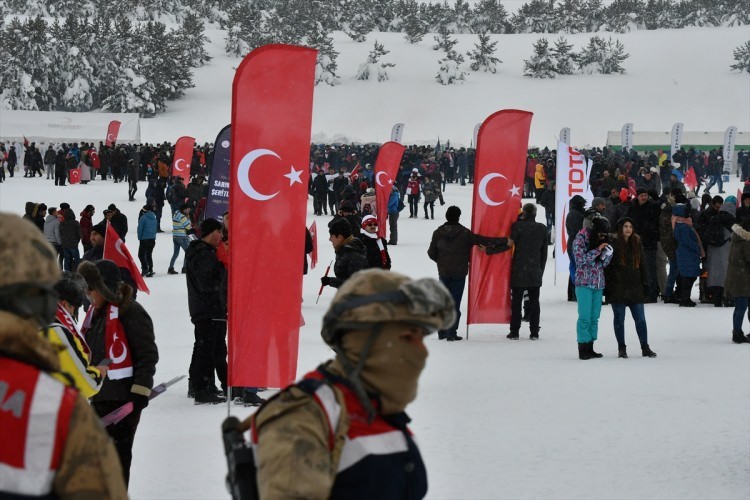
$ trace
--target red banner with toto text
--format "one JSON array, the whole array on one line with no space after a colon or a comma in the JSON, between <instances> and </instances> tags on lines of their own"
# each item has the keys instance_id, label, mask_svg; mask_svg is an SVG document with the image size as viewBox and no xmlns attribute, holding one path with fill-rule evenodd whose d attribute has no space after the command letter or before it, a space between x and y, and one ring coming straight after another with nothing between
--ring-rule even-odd
<instances>
[{"instance_id":1,"label":"red banner with toto text","mask_svg":"<svg viewBox=\"0 0 750 500\"><path fill-rule=\"evenodd\" d=\"M230 233L234 248L230 251L228 318L229 382L231 386L260 387L284 387L296 378L301 305L306 216L314 79L317 50L294 46L274 44L258 48L245 57L236 72L233 85L230 155Z\"/></svg>"},{"instance_id":2,"label":"red banner with toto text","mask_svg":"<svg viewBox=\"0 0 750 500\"><path fill-rule=\"evenodd\" d=\"M386 233L388 210L388 201L392 191L392 187L396 181L402 157L406 147L396 142L390 141L383 144L380 148L375 163L374 175L378 224L378 236L382 238L386 238Z\"/></svg>"},{"instance_id":3,"label":"red banner with toto text","mask_svg":"<svg viewBox=\"0 0 750 500\"><path fill-rule=\"evenodd\" d=\"M121 122L116 120L112 120L109 124L105 141L105 145L109 147L113 147L116 143L118 136Z\"/></svg>"},{"instance_id":4,"label":"red banner with toto text","mask_svg":"<svg viewBox=\"0 0 750 500\"><path fill-rule=\"evenodd\" d=\"M181 177L184 181L184 185L187 186L190 179L190 167L193 155L195 141L194 137L184 136L178 139L175 145L175 151L172 166L172 177Z\"/></svg>"},{"instance_id":5,"label":"red banner with toto text","mask_svg":"<svg viewBox=\"0 0 750 500\"><path fill-rule=\"evenodd\" d=\"M520 206L532 113L519 110L501 110L486 119L481 126L478 134L475 167L472 221L471 229L476 235L508 237L512 223L517 219ZM508 252L492 255L488 255L474 247L470 263L467 324L500 323L509 323L511 315L510 306L510 277L512 253Z\"/></svg>"}]
</instances>

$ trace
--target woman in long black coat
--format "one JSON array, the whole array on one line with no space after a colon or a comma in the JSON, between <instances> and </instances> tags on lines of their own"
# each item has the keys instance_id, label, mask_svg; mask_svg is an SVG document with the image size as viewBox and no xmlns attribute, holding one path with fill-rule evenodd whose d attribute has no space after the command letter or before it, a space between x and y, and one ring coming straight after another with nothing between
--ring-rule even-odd
<instances>
[{"instance_id":1,"label":"woman in long black coat","mask_svg":"<svg viewBox=\"0 0 750 500\"><path fill-rule=\"evenodd\" d=\"M647 324L645 319L644 304L646 297L645 291L648 286L648 279L640 237L635 233L633 220L628 217L623 217L616 223L616 234L612 245L614 252L610 265L605 268L605 294L613 312L613 325L618 344L618 357L627 358L626 346L624 336L624 323L626 309L630 309L634 321L644 357L656 357L656 353L651 350L648 344Z\"/></svg>"}]
</instances>

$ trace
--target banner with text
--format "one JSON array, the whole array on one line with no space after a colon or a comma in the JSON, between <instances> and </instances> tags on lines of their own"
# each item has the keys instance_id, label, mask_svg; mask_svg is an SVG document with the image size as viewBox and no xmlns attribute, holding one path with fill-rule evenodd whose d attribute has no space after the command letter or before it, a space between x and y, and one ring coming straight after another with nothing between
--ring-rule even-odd
<instances>
[{"instance_id":1,"label":"banner with text","mask_svg":"<svg viewBox=\"0 0 750 500\"><path fill-rule=\"evenodd\" d=\"M211 172L209 177L207 202L205 216L207 218L211 218L220 219L229 208L230 164L230 144L231 125L227 125L218 134L214 143L214 151L211 163Z\"/></svg>"},{"instance_id":2,"label":"banner with text","mask_svg":"<svg viewBox=\"0 0 750 500\"><path fill-rule=\"evenodd\" d=\"M555 266L556 272L569 273L570 256L567 251L568 238L575 238L576 235L568 235L565 224L566 219L570 209L569 205L571 198L577 195L583 196L589 206L594 197L590 187L589 177L592 164L592 160L587 160L585 156L567 144L560 142L557 147L557 162L555 196Z\"/></svg>"}]
</instances>

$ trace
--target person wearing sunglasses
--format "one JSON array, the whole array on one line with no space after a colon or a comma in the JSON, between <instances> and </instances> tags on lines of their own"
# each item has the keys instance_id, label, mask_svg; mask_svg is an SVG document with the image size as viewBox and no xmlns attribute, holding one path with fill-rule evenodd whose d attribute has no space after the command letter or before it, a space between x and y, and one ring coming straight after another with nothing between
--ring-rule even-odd
<instances>
[{"instance_id":1,"label":"person wearing sunglasses","mask_svg":"<svg viewBox=\"0 0 750 500\"><path fill-rule=\"evenodd\" d=\"M385 239L378 236L378 224L377 217L370 215L366 215L362 220L362 231L359 237L364 244L366 249L368 263L367 268L378 268L387 270L391 270L391 259L388 252L387 243Z\"/></svg>"}]
</instances>

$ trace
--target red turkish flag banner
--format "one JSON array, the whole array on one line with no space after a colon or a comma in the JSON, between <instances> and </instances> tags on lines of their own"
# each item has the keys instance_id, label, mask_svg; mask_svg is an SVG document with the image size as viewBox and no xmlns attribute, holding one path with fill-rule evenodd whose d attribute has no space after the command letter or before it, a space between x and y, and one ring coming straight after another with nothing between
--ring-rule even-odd
<instances>
[{"instance_id":1,"label":"red turkish flag banner","mask_svg":"<svg viewBox=\"0 0 750 500\"><path fill-rule=\"evenodd\" d=\"M97 170L101 167L101 162L96 149L92 147L88 152L90 160L91 158L92 167Z\"/></svg>"},{"instance_id":2,"label":"red turkish flag banner","mask_svg":"<svg viewBox=\"0 0 750 500\"><path fill-rule=\"evenodd\" d=\"M691 166L686 172L684 176L683 182L685 186L689 189L694 191L697 186L697 177L693 168Z\"/></svg>"},{"instance_id":3,"label":"red turkish flag banner","mask_svg":"<svg viewBox=\"0 0 750 500\"><path fill-rule=\"evenodd\" d=\"M312 270L316 267L318 260L318 253L317 232L317 228L316 223L314 220L309 229L311 236L313 245L313 249L310 255L311 260L310 267Z\"/></svg>"},{"instance_id":4,"label":"red turkish flag banner","mask_svg":"<svg viewBox=\"0 0 750 500\"><path fill-rule=\"evenodd\" d=\"M69 180L70 184L76 184L80 183L81 177L81 167L77 167L69 170Z\"/></svg>"},{"instance_id":5,"label":"red turkish flag banner","mask_svg":"<svg viewBox=\"0 0 750 500\"><path fill-rule=\"evenodd\" d=\"M495 113L485 120L479 129L475 165L472 230L476 234L495 237L509 237L511 224L516 221L520 207L532 112L517 110L503 110ZM509 323L511 315L510 302L511 251L489 256L474 247L470 262L467 324L500 323Z\"/></svg>"},{"instance_id":6,"label":"red turkish flag banner","mask_svg":"<svg viewBox=\"0 0 750 500\"><path fill-rule=\"evenodd\" d=\"M302 291L302 268L298 259L304 255L305 235L299 228L306 226L307 194L316 50L288 45L273 44L258 48L247 55L237 70L233 83L231 141L230 232L234 241L243 246L230 253L228 304L228 377L230 386L283 388L296 378Z\"/></svg>"},{"instance_id":7,"label":"red turkish flag banner","mask_svg":"<svg viewBox=\"0 0 750 500\"><path fill-rule=\"evenodd\" d=\"M103 258L113 261L118 267L127 269L130 273L137 286L138 290L150 294L150 291L142 277L140 271L125 244L118 234L109 222L107 222Z\"/></svg>"},{"instance_id":8,"label":"red turkish flag banner","mask_svg":"<svg viewBox=\"0 0 750 500\"><path fill-rule=\"evenodd\" d=\"M392 191L392 187L395 183L401 161L406 147L396 142L390 141L383 144L380 148L375 163L374 173L378 226L378 236L382 238L386 238L386 232L388 212L388 201Z\"/></svg>"},{"instance_id":9,"label":"red turkish flag banner","mask_svg":"<svg viewBox=\"0 0 750 500\"><path fill-rule=\"evenodd\" d=\"M179 177L183 178L185 187L188 185L190 178L190 167L193 155L195 141L194 137L184 136L178 139L175 145L175 151L171 169L173 177Z\"/></svg>"},{"instance_id":10,"label":"red turkish flag banner","mask_svg":"<svg viewBox=\"0 0 750 500\"><path fill-rule=\"evenodd\" d=\"M118 137L119 131L121 125L121 121L113 120L108 124L107 134L105 140L105 145L109 147L114 147Z\"/></svg>"}]
</instances>

